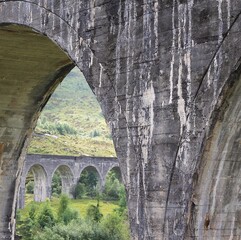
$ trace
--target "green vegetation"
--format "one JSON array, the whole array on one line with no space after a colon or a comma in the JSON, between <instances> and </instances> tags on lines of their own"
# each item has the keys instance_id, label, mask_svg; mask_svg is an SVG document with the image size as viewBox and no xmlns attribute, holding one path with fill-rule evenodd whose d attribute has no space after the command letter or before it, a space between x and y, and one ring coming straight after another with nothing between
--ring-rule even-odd
<instances>
[{"instance_id":1,"label":"green vegetation","mask_svg":"<svg viewBox=\"0 0 241 240\"><path fill-rule=\"evenodd\" d=\"M28 152L42 154L70 155L109 156L115 156L115 152L109 129L107 126L98 103L95 97L83 76L77 68L74 68L55 91L49 101L46 105L38 121Z\"/></svg>"},{"instance_id":2,"label":"green vegetation","mask_svg":"<svg viewBox=\"0 0 241 240\"><path fill-rule=\"evenodd\" d=\"M52 184L52 199L42 203L37 203L33 202L34 183L33 173L29 174L26 181L26 188L25 209L18 210L17 217L17 235L23 240L130 240L126 206L126 198L124 186L120 182L120 176L114 171L110 171L107 177L106 184L101 194L98 182L98 174L92 169L86 169L81 175L78 183L73 192L74 199L70 199L66 196L61 194L61 177L58 171L54 174ZM82 75L79 73L78 69L74 69L57 89L44 109L39 120L28 151L30 153L47 154L105 156L115 156L115 152L109 130L107 127L98 104L94 96Z\"/></svg>"},{"instance_id":3,"label":"green vegetation","mask_svg":"<svg viewBox=\"0 0 241 240\"><path fill-rule=\"evenodd\" d=\"M121 183L120 182L117 175L119 175L113 170L111 170L108 174L106 178L105 188L104 189L103 196L105 200L118 200L122 197L121 194L123 194L123 189L125 195L125 192L123 184Z\"/></svg>"},{"instance_id":4,"label":"green vegetation","mask_svg":"<svg viewBox=\"0 0 241 240\"><path fill-rule=\"evenodd\" d=\"M84 200L70 200L65 196L61 196L61 198L48 201L44 203L36 203L32 202L24 209L19 211L17 217L17 235L22 237L23 240L52 240L56 239L69 240L128 240L130 239L126 213L119 211L120 206L112 203L112 211L108 207L108 211L104 211L103 205L108 204L98 200L96 205L96 200L89 201L89 205L85 208L87 213L87 214L80 213L73 209L72 201L81 205ZM115 207L116 211L113 211Z\"/></svg>"},{"instance_id":5,"label":"green vegetation","mask_svg":"<svg viewBox=\"0 0 241 240\"><path fill-rule=\"evenodd\" d=\"M85 197L90 198L96 197L98 194L99 190L97 173L96 171L90 168L91 169L85 169L81 174L79 181L76 186L74 193L74 197L80 199Z\"/></svg>"}]
</instances>

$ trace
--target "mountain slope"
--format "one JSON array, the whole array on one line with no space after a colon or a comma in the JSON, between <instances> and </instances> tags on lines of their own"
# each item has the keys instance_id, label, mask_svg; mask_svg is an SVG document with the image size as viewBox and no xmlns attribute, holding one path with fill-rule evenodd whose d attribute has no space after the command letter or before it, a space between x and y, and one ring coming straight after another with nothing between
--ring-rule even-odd
<instances>
[{"instance_id":1,"label":"mountain slope","mask_svg":"<svg viewBox=\"0 0 241 240\"><path fill-rule=\"evenodd\" d=\"M107 126L98 103L95 97L83 76L77 68L74 68L57 88L43 110L39 120L28 151L29 153L50 154L79 155L102 156L115 156L115 152L109 129Z\"/></svg>"}]
</instances>

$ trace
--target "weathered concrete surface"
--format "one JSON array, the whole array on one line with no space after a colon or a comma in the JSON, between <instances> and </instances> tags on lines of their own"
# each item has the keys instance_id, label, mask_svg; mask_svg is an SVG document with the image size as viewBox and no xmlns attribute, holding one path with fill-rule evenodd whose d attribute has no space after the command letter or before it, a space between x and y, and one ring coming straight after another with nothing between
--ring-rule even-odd
<instances>
[{"instance_id":1,"label":"weathered concrete surface","mask_svg":"<svg viewBox=\"0 0 241 240\"><path fill-rule=\"evenodd\" d=\"M110 170L117 168L119 168L119 164L116 158L104 157L93 157L83 156L77 157L71 156L67 156L28 154L26 158L21 176L20 188L19 193L18 199L18 203L19 208L24 208L25 189L25 185L27 176L30 171L33 173L34 179L34 199L39 202L44 201L47 197L51 198L51 189L52 179L54 174L57 170L59 171L62 183L62 193L65 193L71 196L73 188L77 183L80 177L82 172L86 169L91 168L97 172L99 180L100 187L103 188L105 184L106 178Z\"/></svg>"},{"instance_id":2,"label":"weathered concrete surface","mask_svg":"<svg viewBox=\"0 0 241 240\"><path fill-rule=\"evenodd\" d=\"M0 0L0 23L15 23L31 27L47 37L32 32L28 29L14 26L1 26L0 39L0 62L1 142L4 146L1 163L0 184L0 235L2 239L10 237L8 222L14 223L14 192L15 180L22 165L21 161L17 164L24 142L29 136L41 106L46 100L58 71L60 77L64 75L57 69L70 68L70 59L82 70L88 82L96 94L103 110L104 115L111 128L118 157L128 193L129 215L133 239L199 239L208 239L212 238L231 239L240 232L239 208L235 204L239 201L237 193L239 186L235 176L234 169L238 171L240 158L239 139L240 125L233 123L238 122L240 97L238 93L235 100L232 96L236 90L231 87L239 85L241 46L241 2L236 0L203 1L199 0L118 0L114 1L104 0L52 0L6 1ZM50 39L68 54L68 58L46 38ZM227 192L233 184L237 190L229 191L230 199L226 199ZM234 159L235 169L228 162L229 157ZM209 185L204 182L212 177L216 178ZM232 175L232 180L221 180L223 176L227 177ZM217 118L218 111L222 112L223 118ZM36 75L30 79L32 67ZM217 152L219 147L223 153L222 158ZM224 108L226 102L234 103ZM210 168L205 168L205 163L210 164ZM34 41L35 48L29 48ZM223 221L217 222L221 215ZM222 143L222 135L226 141ZM36 43L43 40L44 44ZM227 227L224 222L229 222Z\"/></svg>"}]
</instances>

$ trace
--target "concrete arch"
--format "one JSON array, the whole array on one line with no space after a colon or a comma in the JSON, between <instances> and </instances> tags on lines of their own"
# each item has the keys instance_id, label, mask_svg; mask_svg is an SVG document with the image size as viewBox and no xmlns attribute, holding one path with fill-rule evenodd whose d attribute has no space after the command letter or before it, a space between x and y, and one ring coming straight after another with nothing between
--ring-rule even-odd
<instances>
[{"instance_id":1,"label":"concrete arch","mask_svg":"<svg viewBox=\"0 0 241 240\"><path fill-rule=\"evenodd\" d=\"M193 225L191 229L193 236L198 236L203 239L224 239L228 237L239 238L241 234L240 219L241 208L240 207L241 185L240 179L241 173L241 76L226 90L225 96L222 100L218 110L215 115L212 128L210 130L202 158L202 160L196 181L195 190L193 194Z\"/></svg>"},{"instance_id":2,"label":"concrete arch","mask_svg":"<svg viewBox=\"0 0 241 240\"><path fill-rule=\"evenodd\" d=\"M16 181L14 172L19 173L18 166L22 166L27 145L33 129L36 124L39 114L50 96L56 87L73 67L74 63L80 68L89 84L94 88L94 80L99 80L100 73L93 77L92 71L95 73L101 72L101 78L105 79L105 73L95 57L93 53L80 35L79 31L75 30L60 17L35 3L31 3L26 1L0 1L0 30L6 33L4 37L18 34L19 38L12 38L15 42L20 41L16 46L21 46L25 45L27 48L17 47L11 52L11 39L3 39L1 33L1 46L4 47L3 41L10 44L8 50L0 53L2 58L10 60L14 60L12 66L17 67L17 63L23 63L28 59L32 59L27 62L33 64L28 64L31 74L34 75L31 69L37 69L40 62L41 65L42 76L32 76L33 81L31 87L31 80L22 75L28 71L26 67L19 67L23 70L21 74L12 69L19 77L9 76L5 67L1 65L6 71L1 70L1 74L5 76L1 77L1 85L6 81L5 75L16 81L12 86L11 92L5 89L8 93L13 93L14 99L10 100L3 100L9 104L13 103L17 108L11 107L9 112L8 106L6 109L9 114L8 122L2 122L3 131L7 133L2 135L2 146L8 145L4 153L5 165L12 165L4 167L8 180L0 180L4 187L0 194L5 200L2 199L0 204L0 215L1 222L0 229L0 235L9 238L10 235L14 235L15 213L15 207L11 205L16 204L16 200L18 195L20 180L20 173ZM41 43L35 43L35 49L29 50L35 53L31 58L25 54L23 60L21 60L21 49L26 52L28 48L33 42L28 39L32 39L38 36ZM41 52L41 44L45 41L46 44L44 48L50 57L37 61L36 60L41 54L37 53L36 50ZM25 80L24 87L18 86L20 82ZM14 132L13 136L8 134L9 129ZM3 54L7 52L12 54L7 56ZM42 65L45 65L45 75ZM46 48L54 50L48 52ZM53 61L55 56L58 61ZM49 60L51 64L45 64ZM15 187L15 193L11 190ZM9 221L12 227L9 227ZM5 207L1 207L2 203ZM20 89L24 91L16 90Z\"/></svg>"},{"instance_id":3,"label":"concrete arch","mask_svg":"<svg viewBox=\"0 0 241 240\"><path fill-rule=\"evenodd\" d=\"M72 190L73 192L73 187L75 183L74 173L73 172L71 168L67 165L60 165L56 167L52 174L51 179L51 183L53 178L53 177L56 171L59 171L61 179L62 190L62 194L66 194L70 197L74 196L73 195Z\"/></svg>"},{"instance_id":4,"label":"concrete arch","mask_svg":"<svg viewBox=\"0 0 241 240\"><path fill-rule=\"evenodd\" d=\"M241 48L241 19L241 1L235 1L139 1L135 0L111 1L79 1L75 0L47 1L6 1L0 2L0 22L26 25L45 33L50 38L60 44L76 64L82 69L87 80L97 95L107 120L111 127L128 195L132 234L133 239L184 239L184 234L189 225L189 214L193 183L208 130L212 121L212 115L220 95L231 73L237 70L240 64ZM54 87L61 80L61 76L72 67L70 59L64 64L60 64L36 79L46 79L29 87L30 78L19 87L10 75L16 70L8 67L15 67L18 58L0 52L1 65L0 78L1 89L0 133L1 137L0 152L0 238L9 239L14 233L14 204L17 194L13 195L16 179L20 172L27 142L40 111ZM17 32L6 28L5 34L1 34L0 40ZM21 81L25 80L24 70L28 68L24 66L18 76L22 76ZM33 33L22 31L20 35L25 33L30 37ZM26 45L26 41L22 41L21 47ZM19 50L14 48L4 50L11 53L10 49ZM7 84L12 83L11 88L7 88ZM4 45L0 41L1 51ZM66 62L66 56L60 58ZM21 98L21 94L29 97ZM44 58L40 63L45 63ZM40 65L41 71L45 70ZM25 56L25 60L30 58Z\"/></svg>"},{"instance_id":5,"label":"concrete arch","mask_svg":"<svg viewBox=\"0 0 241 240\"><path fill-rule=\"evenodd\" d=\"M77 29L58 14L49 8L47 8L41 4L37 4L33 1L2 1L0 4L0 24L16 24L29 27L40 33L45 35L59 46L80 69L88 80L89 74L85 75L89 69L85 65L89 60L93 65L97 64L97 60L93 52L83 38L82 33L77 31ZM35 19L33 15L39 15L43 19ZM61 27L63 31L54 31L55 28ZM14 12L17 14L11 15L6 12ZM3 10L8 9L8 11Z\"/></svg>"}]
</instances>

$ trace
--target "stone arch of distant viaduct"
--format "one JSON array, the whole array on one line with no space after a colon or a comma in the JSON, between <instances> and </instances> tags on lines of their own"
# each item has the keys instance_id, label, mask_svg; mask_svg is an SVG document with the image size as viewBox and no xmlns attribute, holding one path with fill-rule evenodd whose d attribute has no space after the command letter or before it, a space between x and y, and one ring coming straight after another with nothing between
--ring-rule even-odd
<instances>
[{"instance_id":1,"label":"stone arch of distant viaduct","mask_svg":"<svg viewBox=\"0 0 241 240\"><path fill-rule=\"evenodd\" d=\"M240 154L240 118L241 26L241 1L221 0L214 1L192 0L118 0L114 1L104 0L18 0L14 1L0 0L0 174L0 239L9 239L14 236L15 222L15 212L23 163L31 134L42 109L55 88L74 66L78 66L96 95L104 116L111 129L114 143L128 197L129 215L132 238L142 240L179 239L234 239L241 235L240 182L241 167Z\"/></svg>"},{"instance_id":2,"label":"stone arch of distant viaduct","mask_svg":"<svg viewBox=\"0 0 241 240\"><path fill-rule=\"evenodd\" d=\"M60 174L62 185L62 192L71 196L74 187L77 183L81 175L82 171L91 167L98 173L99 182L101 190L104 187L107 175L109 171L118 167L119 169L119 164L116 158L106 157L92 157L84 156L76 157L72 156L50 155L28 154L26 158L22 174L21 179L19 194L18 200L19 208L24 208L25 187L26 179L29 171L32 171L34 179L34 200L39 202L51 197L51 188L52 180L54 173L58 170Z\"/></svg>"}]
</instances>

